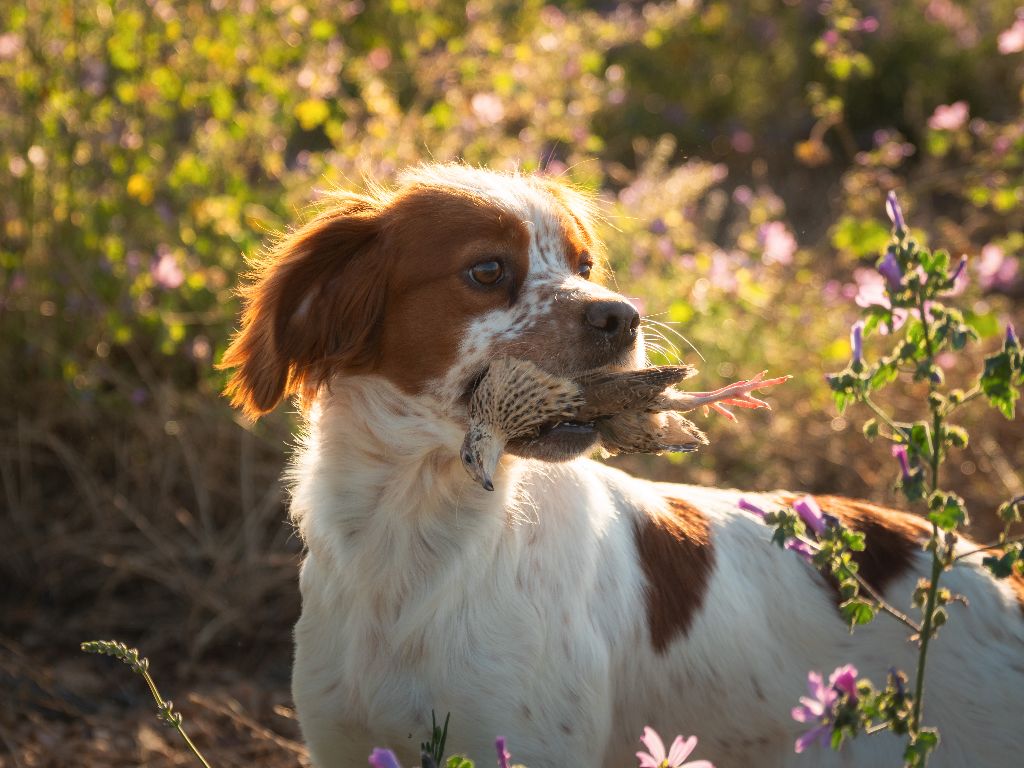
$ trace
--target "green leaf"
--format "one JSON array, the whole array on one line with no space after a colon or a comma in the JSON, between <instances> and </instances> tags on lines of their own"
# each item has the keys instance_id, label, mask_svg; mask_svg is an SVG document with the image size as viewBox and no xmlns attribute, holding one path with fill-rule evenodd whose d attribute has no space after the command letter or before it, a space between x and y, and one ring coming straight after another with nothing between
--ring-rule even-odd
<instances>
[{"instance_id":1,"label":"green leaf","mask_svg":"<svg viewBox=\"0 0 1024 768\"><path fill-rule=\"evenodd\" d=\"M931 509L928 515L928 519L944 531L952 531L965 524L968 519L966 507L963 499L953 493L945 494L940 493L933 496L929 502Z\"/></svg>"},{"instance_id":2,"label":"green leaf","mask_svg":"<svg viewBox=\"0 0 1024 768\"><path fill-rule=\"evenodd\" d=\"M1014 571L1014 567L1020 558L1019 552L1015 551L1011 551L999 556L994 555L985 557L982 562L984 566L992 573L995 578L1000 579L1006 578L1012 575Z\"/></svg>"},{"instance_id":3,"label":"green leaf","mask_svg":"<svg viewBox=\"0 0 1024 768\"><path fill-rule=\"evenodd\" d=\"M944 436L945 442L951 446L957 448L964 448L968 445L969 439L968 434L964 428L957 425L946 425L944 429Z\"/></svg>"},{"instance_id":4,"label":"green leaf","mask_svg":"<svg viewBox=\"0 0 1024 768\"><path fill-rule=\"evenodd\" d=\"M926 764L929 753L939 744L939 733L934 729L923 728L913 737L906 749L904 754L905 768L923 768Z\"/></svg>"},{"instance_id":5,"label":"green leaf","mask_svg":"<svg viewBox=\"0 0 1024 768\"><path fill-rule=\"evenodd\" d=\"M966 322L980 337L985 338L997 336L1002 333L1002 327L996 314L992 312L981 314L976 314L970 311L966 311Z\"/></svg>"},{"instance_id":6,"label":"green leaf","mask_svg":"<svg viewBox=\"0 0 1024 768\"><path fill-rule=\"evenodd\" d=\"M894 381L898 378L898 370L895 363L881 362L877 367L870 377L868 385L871 390L877 390Z\"/></svg>"},{"instance_id":7,"label":"green leaf","mask_svg":"<svg viewBox=\"0 0 1024 768\"><path fill-rule=\"evenodd\" d=\"M873 606L869 603L862 600L854 599L842 604L840 610L843 616L851 626L862 625L866 624L873 620L876 612Z\"/></svg>"},{"instance_id":8,"label":"green leaf","mask_svg":"<svg viewBox=\"0 0 1024 768\"><path fill-rule=\"evenodd\" d=\"M474 768L474 762L465 757L460 755L456 755L449 758L446 763L446 768Z\"/></svg>"},{"instance_id":9,"label":"green leaf","mask_svg":"<svg viewBox=\"0 0 1024 768\"><path fill-rule=\"evenodd\" d=\"M1006 418L1012 420L1015 413L1015 401L1021 396L1013 383L1014 371L1012 358L1010 353L1004 350L985 359L984 369L979 381L983 393L992 405L998 409Z\"/></svg>"}]
</instances>

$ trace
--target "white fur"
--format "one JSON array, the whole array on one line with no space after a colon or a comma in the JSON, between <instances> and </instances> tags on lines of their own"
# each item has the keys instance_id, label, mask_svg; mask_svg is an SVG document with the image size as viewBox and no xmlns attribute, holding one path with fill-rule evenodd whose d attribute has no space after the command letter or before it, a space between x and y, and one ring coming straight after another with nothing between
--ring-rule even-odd
<instances>
[{"instance_id":1,"label":"white fur","mask_svg":"<svg viewBox=\"0 0 1024 768\"><path fill-rule=\"evenodd\" d=\"M504 457L491 494L472 482L457 458L465 427L454 397L501 343L506 349L546 307L540 298L544 284L577 285L550 254L554 223L542 195L518 178L450 168L417 172L422 183L456 184L492 200L532 223L531 272L516 306L482 316L466 331L458 365L424 395L409 396L379 377L340 377L317 400L289 477L294 491L291 513L309 550L300 574L304 610L297 626L293 690L301 724L317 767L364 766L373 746L394 748L406 767L419 764L419 742L427 736L431 711L451 714L449 752L466 752L481 765L493 764L495 736L506 736L515 760L534 768L632 765L643 725L650 724L668 737L680 732L701 738L696 756L729 766L810 766L898 764L901 745L889 736L860 737L841 751L794 755L793 741L803 727L789 717L812 669L826 672L846 662L881 684L890 665L912 669L914 649L903 627L884 617L850 635L818 575L795 555L772 546L768 527L737 508L738 491L652 484L586 459L557 465ZM1024 621L1010 592L985 574L975 558L945 577L945 585L969 598L971 607L951 606L951 619L932 646L924 722L943 728L943 743L931 766L1008 765L1019 763L1024 695ZM691 627L662 654L654 652L647 627L644 574L634 540L633 520L660 506L666 491L708 514L716 561L708 590ZM900 579L886 591L899 604L911 591L918 573Z\"/></svg>"}]
</instances>

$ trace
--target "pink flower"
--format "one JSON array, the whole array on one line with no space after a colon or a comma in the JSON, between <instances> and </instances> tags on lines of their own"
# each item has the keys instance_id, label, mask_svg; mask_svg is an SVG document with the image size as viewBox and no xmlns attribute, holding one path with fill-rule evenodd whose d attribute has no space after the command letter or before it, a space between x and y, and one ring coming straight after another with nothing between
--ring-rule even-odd
<instances>
[{"instance_id":1,"label":"pink flower","mask_svg":"<svg viewBox=\"0 0 1024 768\"><path fill-rule=\"evenodd\" d=\"M1005 54L1010 54L1024 51L1024 12L1018 10L1018 15L1016 20L1013 25L999 34L997 43L1000 53Z\"/></svg>"},{"instance_id":2,"label":"pink flower","mask_svg":"<svg viewBox=\"0 0 1024 768\"><path fill-rule=\"evenodd\" d=\"M829 742L836 705L844 695L851 702L856 701L856 689L857 669L851 665L846 665L833 670L826 687L821 674L813 671L808 673L808 688L810 696L800 697L800 706L792 708L791 715L798 723L816 723L815 727L800 736L795 743L795 751L799 754L816 741L826 746Z\"/></svg>"},{"instance_id":3,"label":"pink flower","mask_svg":"<svg viewBox=\"0 0 1024 768\"><path fill-rule=\"evenodd\" d=\"M636 752L639 763L639 768L714 768L713 764L705 760L683 762L693 751L697 743L697 736L692 736L684 741L681 736L677 736L673 742L667 754L662 740L658 733L649 727L645 727L643 735L640 740L650 752Z\"/></svg>"},{"instance_id":4,"label":"pink flower","mask_svg":"<svg viewBox=\"0 0 1024 768\"><path fill-rule=\"evenodd\" d=\"M854 300L857 305L862 307L877 306L891 308L891 303L886 292L886 279L878 271L864 268L855 268L853 275L857 290ZM900 328L907 318L907 311L902 309L894 309L893 314L893 322L895 329ZM888 333L888 327L884 324L880 324L878 330L883 335Z\"/></svg>"},{"instance_id":5,"label":"pink flower","mask_svg":"<svg viewBox=\"0 0 1024 768\"><path fill-rule=\"evenodd\" d=\"M487 125L493 125L501 121L505 115L505 110L501 100L495 93L476 93L471 100L471 107L473 112L482 124Z\"/></svg>"},{"instance_id":6,"label":"pink flower","mask_svg":"<svg viewBox=\"0 0 1024 768\"><path fill-rule=\"evenodd\" d=\"M162 248L160 254L151 266L151 276L156 284L168 290L178 289L185 280L185 276L174 255L169 249Z\"/></svg>"},{"instance_id":7,"label":"pink flower","mask_svg":"<svg viewBox=\"0 0 1024 768\"><path fill-rule=\"evenodd\" d=\"M969 108L966 101L958 101L948 105L939 105L928 120L928 125L931 129L953 131L958 130L966 124L969 116Z\"/></svg>"},{"instance_id":8,"label":"pink flower","mask_svg":"<svg viewBox=\"0 0 1024 768\"><path fill-rule=\"evenodd\" d=\"M764 263L769 264L775 263L784 264L790 264L798 247L795 237L782 222L772 221L761 226L759 233L759 239L764 248L763 259Z\"/></svg>"},{"instance_id":9,"label":"pink flower","mask_svg":"<svg viewBox=\"0 0 1024 768\"><path fill-rule=\"evenodd\" d=\"M1018 271L1018 262L1016 258L1006 256L1004 249L995 243L990 243L983 246L978 264L978 271L981 284L985 290L1004 288L1012 285Z\"/></svg>"}]
</instances>

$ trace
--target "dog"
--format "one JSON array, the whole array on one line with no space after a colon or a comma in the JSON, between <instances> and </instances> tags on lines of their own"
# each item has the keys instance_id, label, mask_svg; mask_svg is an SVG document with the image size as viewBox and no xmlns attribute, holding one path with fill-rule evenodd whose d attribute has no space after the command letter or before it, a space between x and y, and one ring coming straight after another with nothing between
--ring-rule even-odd
<instances>
[{"instance_id":1,"label":"dog","mask_svg":"<svg viewBox=\"0 0 1024 768\"><path fill-rule=\"evenodd\" d=\"M794 754L794 740L806 727L790 718L811 669L826 672L848 662L880 685L891 666L913 670L917 654L904 626L883 616L852 634L838 612L836 590L804 560L769 544L771 528L738 506L740 491L647 482L586 458L598 439L592 424L548 424L537 438L510 443L488 490L473 481L460 462L469 391L493 358L527 358L556 376L645 365L640 317L630 301L594 281L603 264L592 202L577 189L542 175L500 173L455 164L421 166L365 194L335 193L311 221L281 238L257 264L246 287L240 328L223 357L233 403L254 418L292 394L299 398L306 425L287 477L292 492L290 512L307 550L301 570L302 613L295 630L293 693L301 728L319 768L363 766L374 746L392 747L406 766L415 765L433 713L451 713L449 750L485 760L500 733L518 761L534 768L631 765L644 726L699 736L698 756L728 767L898 764L902 741L886 734L858 737L838 753ZM933 766L1008 765L1019 762L1024 698L1024 588L1015 580L994 581L974 555L943 577L943 584L966 598L931 648L924 722L943 732ZM822 508L868 536L860 573L899 608L910 613L909 596L931 561L920 545L930 530L915 517L854 500L823 496ZM744 496L768 508L788 499L779 492Z\"/></svg>"}]
</instances>

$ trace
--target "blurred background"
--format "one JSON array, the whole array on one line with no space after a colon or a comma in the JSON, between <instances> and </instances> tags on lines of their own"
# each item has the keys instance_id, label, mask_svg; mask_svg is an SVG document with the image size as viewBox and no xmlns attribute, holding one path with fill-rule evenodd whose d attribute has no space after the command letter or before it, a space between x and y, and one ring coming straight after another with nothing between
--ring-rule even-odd
<instances>
[{"instance_id":1,"label":"blurred background","mask_svg":"<svg viewBox=\"0 0 1024 768\"><path fill-rule=\"evenodd\" d=\"M1024 11L1015 0L684 0L673 2L450 0L26 0L0 9L0 676L0 766L189 765L172 733L155 722L141 682L113 661L79 655L78 641L112 636L140 646L209 758L218 765L298 765L304 760L289 702L290 630L298 610L296 571L300 547L287 522L280 483L295 417L286 407L255 425L242 421L219 395L225 376L214 368L236 323L238 277L268 235L301 219L322 190L390 178L409 163L452 160L554 174L599 194L615 285L659 325L666 356L697 364L701 389L764 369L796 377L770 395L773 413L746 413L736 425L709 417L710 448L680 461L649 457L614 462L651 477L746 488L828 490L890 502L896 471L886 445L861 438L862 412L836 413L822 376L849 360L848 326L881 289L872 263L889 238L883 195L897 189L915 237L971 259L959 303L983 338L974 355L942 360L950 381L968 383L1008 319L1024 320ZM977 405L964 417L973 441L951 459L947 485L965 495L982 538L998 501L1024 492L1024 430ZM888 403L900 415L921 406L921 392L908 383Z\"/></svg>"}]
</instances>

